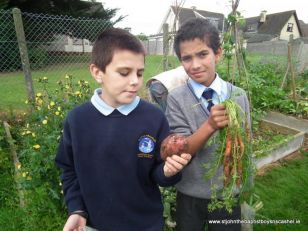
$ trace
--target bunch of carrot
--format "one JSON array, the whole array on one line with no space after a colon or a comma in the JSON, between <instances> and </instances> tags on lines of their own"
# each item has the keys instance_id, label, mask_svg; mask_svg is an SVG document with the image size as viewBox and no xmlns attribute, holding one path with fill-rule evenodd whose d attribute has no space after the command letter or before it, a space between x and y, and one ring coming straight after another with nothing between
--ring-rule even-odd
<instances>
[{"instance_id":1,"label":"bunch of carrot","mask_svg":"<svg viewBox=\"0 0 308 231\"><path fill-rule=\"evenodd\" d=\"M240 187L242 181L243 165L242 160L245 150L245 145L243 139L243 134L241 131L241 124L239 110L238 106L235 102L231 100L226 100L224 104L228 113L229 121L229 125L226 129L225 134L226 132L225 139L225 146L223 162L224 172L224 187L228 187L233 179L236 183L236 187Z\"/></svg>"},{"instance_id":2,"label":"bunch of carrot","mask_svg":"<svg viewBox=\"0 0 308 231\"><path fill-rule=\"evenodd\" d=\"M252 169L250 154L251 154L250 131L247 126L247 123L239 105L234 100L230 99L223 102L225 106L229 120L229 125L220 131L219 138L219 144L220 144L215 157L214 162L207 165L208 171L205 177L211 178L216 174L220 166L223 165L223 182L224 182L220 198L223 200L217 200L217 186L212 187L212 204L209 206L214 209L225 207L230 212L232 211L232 207L235 203L234 194L239 193L241 198L241 194L245 191L245 186Z\"/></svg>"}]
</instances>

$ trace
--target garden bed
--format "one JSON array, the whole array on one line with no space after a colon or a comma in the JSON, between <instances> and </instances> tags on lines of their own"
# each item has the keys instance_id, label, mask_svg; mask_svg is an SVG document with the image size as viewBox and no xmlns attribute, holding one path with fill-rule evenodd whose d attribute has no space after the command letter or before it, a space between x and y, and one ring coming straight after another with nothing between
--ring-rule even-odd
<instances>
[{"instance_id":1,"label":"garden bed","mask_svg":"<svg viewBox=\"0 0 308 231\"><path fill-rule=\"evenodd\" d=\"M305 132L303 131L299 131L295 129L285 126L279 123L264 119L263 119L260 124L260 129L265 130L271 130L275 132L280 134L284 134L287 138L281 141L284 141L277 144L266 150L266 155L262 155L258 157L256 157L256 168L259 169L264 166L285 157L290 154L298 150L302 147L305 137Z\"/></svg>"}]
</instances>

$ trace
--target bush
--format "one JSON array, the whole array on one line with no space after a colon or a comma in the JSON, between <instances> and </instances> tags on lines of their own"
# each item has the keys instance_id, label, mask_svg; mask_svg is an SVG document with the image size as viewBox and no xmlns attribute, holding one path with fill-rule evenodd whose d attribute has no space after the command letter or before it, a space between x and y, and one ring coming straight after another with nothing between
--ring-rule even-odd
<instances>
[{"instance_id":1,"label":"bush","mask_svg":"<svg viewBox=\"0 0 308 231\"><path fill-rule=\"evenodd\" d=\"M55 165L54 160L62 130L62 123L68 111L78 104L82 103L89 98L90 88L88 82L80 80L76 83L71 76L67 75L64 80L58 82L59 87L54 93L47 90L48 81L47 77L38 79L43 86L44 91L36 94L35 102L27 102L32 110L25 117L25 124L14 127L13 133L18 145L18 149L20 164L18 167L18 180L23 186L25 197L25 206L24 211L26 215L22 222L24 226L22 230L60 230L67 214L64 204L60 180L60 173Z\"/></svg>"}]
</instances>

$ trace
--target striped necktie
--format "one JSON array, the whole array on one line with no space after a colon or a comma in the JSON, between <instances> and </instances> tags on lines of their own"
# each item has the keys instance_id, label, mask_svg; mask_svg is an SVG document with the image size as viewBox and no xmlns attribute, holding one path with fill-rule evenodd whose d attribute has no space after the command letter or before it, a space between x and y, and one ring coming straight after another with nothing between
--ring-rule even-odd
<instances>
[{"instance_id":1,"label":"striped necktie","mask_svg":"<svg viewBox=\"0 0 308 231\"><path fill-rule=\"evenodd\" d=\"M214 90L210 88L209 88L205 90L202 95L207 101L208 102L208 106L207 107L208 111L210 111L213 105L214 105L212 101L212 98Z\"/></svg>"}]
</instances>

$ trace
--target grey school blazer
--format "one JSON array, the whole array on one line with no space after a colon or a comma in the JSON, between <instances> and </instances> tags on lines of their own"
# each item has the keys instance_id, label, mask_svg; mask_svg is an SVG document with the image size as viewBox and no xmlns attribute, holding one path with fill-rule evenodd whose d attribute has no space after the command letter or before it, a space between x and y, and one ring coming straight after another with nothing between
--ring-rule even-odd
<instances>
[{"instance_id":1,"label":"grey school blazer","mask_svg":"<svg viewBox=\"0 0 308 231\"><path fill-rule=\"evenodd\" d=\"M166 116L170 125L171 133L177 133L188 136L194 133L209 117L209 112L201 101L194 94L189 82L185 82L187 83L173 90L169 93L167 101ZM207 181L204 176L206 171L204 167L204 164L209 162L215 153L218 144L208 142L193 158L189 164L182 170L182 180L176 184L176 188L183 194L198 198L209 199L211 198L211 185L216 184L220 190L223 186L223 179L221 178L223 171L223 167L221 166L214 177ZM248 99L244 90L227 82L228 94L228 98L232 97L240 106L245 114L250 127L251 124L250 119L250 108ZM219 131L217 131L211 138L215 137Z\"/></svg>"}]
</instances>

